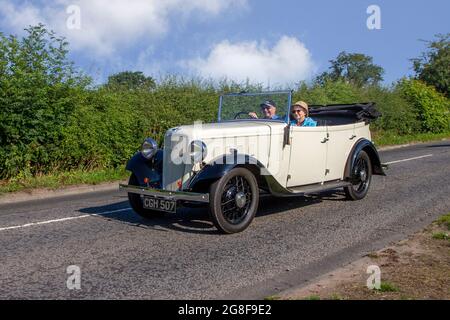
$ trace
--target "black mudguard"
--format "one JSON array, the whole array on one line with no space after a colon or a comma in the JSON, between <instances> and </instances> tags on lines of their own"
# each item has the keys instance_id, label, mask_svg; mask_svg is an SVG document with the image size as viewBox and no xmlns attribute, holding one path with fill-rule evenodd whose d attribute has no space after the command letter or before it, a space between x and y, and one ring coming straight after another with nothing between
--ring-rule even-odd
<instances>
[{"instance_id":1,"label":"black mudguard","mask_svg":"<svg viewBox=\"0 0 450 320\"><path fill-rule=\"evenodd\" d=\"M385 176L386 175L381 164L381 161L377 150L372 142L366 139L360 139L355 145L352 150L346 164L346 170L345 168L344 178L351 178L351 169L359 153L364 150L369 156L371 160L372 167L374 175L381 175Z\"/></svg>"},{"instance_id":2,"label":"black mudguard","mask_svg":"<svg viewBox=\"0 0 450 320\"><path fill-rule=\"evenodd\" d=\"M213 161L209 164L208 164L191 179L188 189L191 191L200 192L208 192L209 188L211 184L219 179L230 171L234 168L239 167L245 167L252 171L259 180L261 170L264 170L264 166L258 161L254 158L247 155L237 154L234 159L244 159L243 163L238 163L238 161L233 161L233 163L227 163L225 159L221 159L221 162ZM264 183L264 181L257 181L260 183Z\"/></svg>"},{"instance_id":3,"label":"black mudguard","mask_svg":"<svg viewBox=\"0 0 450 320\"><path fill-rule=\"evenodd\" d=\"M162 160L162 152L163 151L159 150L153 159L148 160L142 156L141 152L137 152L128 162L126 166L126 170L131 171L137 178L140 185L146 185L144 181L145 177L149 179L149 184L154 185L160 184L162 175L162 168L159 168L159 165Z\"/></svg>"}]
</instances>

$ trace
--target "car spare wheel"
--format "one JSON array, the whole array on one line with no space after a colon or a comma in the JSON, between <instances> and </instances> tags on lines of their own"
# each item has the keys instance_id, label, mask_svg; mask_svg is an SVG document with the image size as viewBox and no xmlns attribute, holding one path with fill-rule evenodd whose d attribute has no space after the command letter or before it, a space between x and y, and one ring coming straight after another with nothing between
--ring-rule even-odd
<instances>
[{"instance_id":1,"label":"car spare wheel","mask_svg":"<svg viewBox=\"0 0 450 320\"><path fill-rule=\"evenodd\" d=\"M365 151L361 151L356 158L351 171L351 185L343 188L348 199L353 200L359 200L364 198L368 192L370 185L372 177L372 168L370 159L368 155Z\"/></svg>"},{"instance_id":2,"label":"car spare wheel","mask_svg":"<svg viewBox=\"0 0 450 320\"><path fill-rule=\"evenodd\" d=\"M213 223L219 231L230 234L240 232L246 229L253 219L258 209L259 195L259 190L256 178L248 169L242 168L234 168L210 186L210 212Z\"/></svg>"}]
</instances>

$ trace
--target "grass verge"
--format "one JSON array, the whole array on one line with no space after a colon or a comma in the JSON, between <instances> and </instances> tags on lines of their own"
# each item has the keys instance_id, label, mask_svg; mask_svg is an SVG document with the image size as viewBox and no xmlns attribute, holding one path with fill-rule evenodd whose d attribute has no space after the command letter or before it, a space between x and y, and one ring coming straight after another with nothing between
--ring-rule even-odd
<instances>
[{"instance_id":1,"label":"grass verge","mask_svg":"<svg viewBox=\"0 0 450 320\"><path fill-rule=\"evenodd\" d=\"M442 240L450 240L450 237L448 233L444 232L437 232L432 235L433 239Z\"/></svg>"},{"instance_id":2,"label":"grass verge","mask_svg":"<svg viewBox=\"0 0 450 320\"><path fill-rule=\"evenodd\" d=\"M375 289L381 292L397 292L400 290L395 285L389 282L382 282L380 283L380 287L379 289Z\"/></svg>"},{"instance_id":3,"label":"grass verge","mask_svg":"<svg viewBox=\"0 0 450 320\"><path fill-rule=\"evenodd\" d=\"M0 194L40 188L51 189L57 189L66 186L79 185L81 184L96 185L101 183L124 180L129 176L129 173L123 169L102 169L90 171L76 170L68 172L56 173L52 174L26 177L0 181Z\"/></svg>"},{"instance_id":4,"label":"grass verge","mask_svg":"<svg viewBox=\"0 0 450 320\"><path fill-rule=\"evenodd\" d=\"M421 133L409 135L399 135L395 133L387 131L379 131L377 132L372 132L372 138L377 146L385 146L398 145L412 143L422 142L426 142L450 138L450 132L438 133Z\"/></svg>"},{"instance_id":5,"label":"grass verge","mask_svg":"<svg viewBox=\"0 0 450 320\"><path fill-rule=\"evenodd\" d=\"M437 222L439 225L447 227L448 230L450 230L450 212L449 214L442 216L437 220Z\"/></svg>"}]
</instances>

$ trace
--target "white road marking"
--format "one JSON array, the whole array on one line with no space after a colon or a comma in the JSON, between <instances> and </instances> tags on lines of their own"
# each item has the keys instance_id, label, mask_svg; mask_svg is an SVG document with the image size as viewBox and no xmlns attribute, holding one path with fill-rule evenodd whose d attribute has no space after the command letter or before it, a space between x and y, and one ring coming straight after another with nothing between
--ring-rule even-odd
<instances>
[{"instance_id":1,"label":"white road marking","mask_svg":"<svg viewBox=\"0 0 450 320\"><path fill-rule=\"evenodd\" d=\"M49 220L36 222L13 226L5 227L0 227L0 232L8 230L19 229L34 226L49 224L59 222L61 222L73 220L85 218L89 217L102 216L114 213L119 212L130 210L130 208L123 208L125 209L120 209L106 212L97 214L89 214L69 217L58 219Z\"/></svg>"},{"instance_id":2,"label":"white road marking","mask_svg":"<svg viewBox=\"0 0 450 320\"><path fill-rule=\"evenodd\" d=\"M433 154L427 154L429 155L425 155L411 158L398 160L393 161L385 163L386 164L392 164L402 162L408 161L415 160L419 159L433 156Z\"/></svg>"}]
</instances>

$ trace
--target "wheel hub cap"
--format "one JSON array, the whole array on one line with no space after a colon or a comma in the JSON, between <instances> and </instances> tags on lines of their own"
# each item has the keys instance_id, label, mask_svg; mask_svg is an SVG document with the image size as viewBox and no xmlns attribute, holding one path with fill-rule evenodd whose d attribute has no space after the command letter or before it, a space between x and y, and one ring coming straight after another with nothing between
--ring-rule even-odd
<instances>
[{"instance_id":1,"label":"wheel hub cap","mask_svg":"<svg viewBox=\"0 0 450 320\"><path fill-rule=\"evenodd\" d=\"M360 173L360 177L361 181L366 181L366 179L367 175L365 170L361 170Z\"/></svg>"},{"instance_id":2,"label":"wheel hub cap","mask_svg":"<svg viewBox=\"0 0 450 320\"><path fill-rule=\"evenodd\" d=\"M243 208L245 205L247 201L245 194L243 192L239 192L235 195L235 199L236 205L238 208Z\"/></svg>"}]
</instances>

